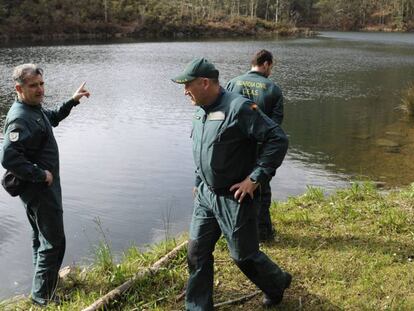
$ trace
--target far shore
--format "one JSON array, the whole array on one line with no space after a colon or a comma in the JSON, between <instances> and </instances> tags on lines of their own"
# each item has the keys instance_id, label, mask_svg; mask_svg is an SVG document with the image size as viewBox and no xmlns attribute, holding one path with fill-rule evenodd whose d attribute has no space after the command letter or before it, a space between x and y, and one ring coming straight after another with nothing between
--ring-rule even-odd
<instances>
[{"instance_id":1,"label":"far shore","mask_svg":"<svg viewBox=\"0 0 414 311\"><path fill-rule=\"evenodd\" d=\"M51 33L49 32L41 33L17 32L11 33L0 32L0 46L26 43L57 43L88 42L95 41L99 42L114 41L126 42L171 41L204 40L221 39L225 40L230 39L240 40L245 39L263 39L284 38L307 37L317 37L319 33L324 31L374 33L412 33L413 31L398 29L381 25L374 25L360 29L354 30L333 29L333 28L315 26L305 27L297 27L289 25L277 26L269 28L257 26L251 27L230 25L218 25L206 27L200 29L196 24L192 26L171 30L164 33L153 30L127 31L116 31L116 29L106 32L83 32Z\"/></svg>"},{"instance_id":2,"label":"far shore","mask_svg":"<svg viewBox=\"0 0 414 311\"><path fill-rule=\"evenodd\" d=\"M77 42L118 40L123 41L173 41L196 40L221 39L250 39L254 38L261 39L266 38L289 37L309 37L316 36L317 32L313 31L308 28L301 28L293 27L280 30L257 29L242 33L238 31L233 32L228 29L209 29L203 32L198 31L194 32L186 30L172 32L167 34L142 32L134 33L125 32L105 33L101 32L81 33L49 33L39 34L35 33L15 34L2 34L0 31L0 45L28 42L36 43L65 42Z\"/></svg>"}]
</instances>

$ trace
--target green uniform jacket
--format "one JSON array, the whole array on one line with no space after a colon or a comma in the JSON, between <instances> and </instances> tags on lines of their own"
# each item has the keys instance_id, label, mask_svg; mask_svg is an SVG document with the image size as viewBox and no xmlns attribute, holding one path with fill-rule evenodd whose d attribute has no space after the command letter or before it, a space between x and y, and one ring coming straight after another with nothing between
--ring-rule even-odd
<instances>
[{"instance_id":1,"label":"green uniform jacket","mask_svg":"<svg viewBox=\"0 0 414 311\"><path fill-rule=\"evenodd\" d=\"M70 100L55 110L42 109L41 105L35 106L28 105L18 101L14 102L9 111L6 118L4 130L4 138L2 151L0 156L3 167L12 172L21 179L29 182L27 188L21 196L24 201L30 201L30 194L34 195L40 190L46 190L45 181L45 170L49 170L54 177L54 181L48 192L51 200L51 204L58 208L62 208L59 172L59 156L58 147L51 127L56 127L60 121L67 117L73 107L80 102Z\"/></svg>"},{"instance_id":2,"label":"green uniform jacket","mask_svg":"<svg viewBox=\"0 0 414 311\"><path fill-rule=\"evenodd\" d=\"M245 74L235 78L229 81L226 87L227 91L238 93L250 99L259 105L260 109L277 124L281 125L283 120L283 97L281 89L276 84L259 72L254 71L250 71Z\"/></svg>"},{"instance_id":3,"label":"green uniform jacket","mask_svg":"<svg viewBox=\"0 0 414 311\"><path fill-rule=\"evenodd\" d=\"M192 138L193 142L193 154L197 171L196 186L202 180L211 188L228 188L234 184L242 181L248 176L261 183L267 182L275 173L276 168L280 166L287 151L288 140L282 129L265 115L253 102L238 94L228 92L223 89L216 102L207 107L200 107L196 110L193 120ZM263 147L257 156L257 142L263 142Z\"/></svg>"}]
</instances>

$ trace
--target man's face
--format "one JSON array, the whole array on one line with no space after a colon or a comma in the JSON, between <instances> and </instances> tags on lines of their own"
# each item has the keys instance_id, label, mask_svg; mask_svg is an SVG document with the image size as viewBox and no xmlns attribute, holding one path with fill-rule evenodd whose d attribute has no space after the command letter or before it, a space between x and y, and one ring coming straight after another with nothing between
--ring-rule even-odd
<instances>
[{"instance_id":1,"label":"man's face","mask_svg":"<svg viewBox=\"0 0 414 311\"><path fill-rule=\"evenodd\" d=\"M208 79L202 78L195 78L197 79L191 81L184 84L184 94L190 97L192 104L196 106L201 106L205 104L204 102L206 97L206 93L207 85L205 80L209 80Z\"/></svg>"},{"instance_id":2,"label":"man's face","mask_svg":"<svg viewBox=\"0 0 414 311\"><path fill-rule=\"evenodd\" d=\"M30 76L26 77L24 84L16 84L16 90L19 95L19 99L27 104L32 105L39 105L43 101L44 95L44 83L42 75L36 75L34 76Z\"/></svg>"}]
</instances>

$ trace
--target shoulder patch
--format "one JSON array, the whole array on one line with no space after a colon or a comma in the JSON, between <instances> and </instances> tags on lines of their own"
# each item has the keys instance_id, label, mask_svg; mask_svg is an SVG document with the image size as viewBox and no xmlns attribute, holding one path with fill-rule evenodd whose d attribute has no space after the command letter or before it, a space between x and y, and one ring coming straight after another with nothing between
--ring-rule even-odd
<instances>
[{"instance_id":1,"label":"shoulder patch","mask_svg":"<svg viewBox=\"0 0 414 311\"><path fill-rule=\"evenodd\" d=\"M221 111L216 111L214 112L210 112L207 117L207 120L212 121L220 121L225 119L225 113Z\"/></svg>"},{"instance_id":2,"label":"shoulder patch","mask_svg":"<svg viewBox=\"0 0 414 311\"><path fill-rule=\"evenodd\" d=\"M9 138L11 142L15 142L18 141L19 137L19 132L10 132L9 134Z\"/></svg>"}]
</instances>

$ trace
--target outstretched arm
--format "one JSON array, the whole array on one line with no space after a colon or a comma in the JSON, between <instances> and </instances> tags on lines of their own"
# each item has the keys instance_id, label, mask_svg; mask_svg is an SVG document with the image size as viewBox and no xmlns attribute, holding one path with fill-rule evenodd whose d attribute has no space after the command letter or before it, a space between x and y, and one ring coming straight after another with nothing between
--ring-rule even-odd
<instances>
[{"instance_id":1,"label":"outstretched arm","mask_svg":"<svg viewBox=\"0 0 414 311\"><path fill-rule=\"evenodd\" d=\"M74 106L76 106L80 103L79 101L83 96L89 98L90 94L88 90L85 87L86 82L83 82L79 88L75 92L70 100L64 103L56 109L43 109L44 113L47 117L52 126L56 127L59 123L61 121L67 117Z\"/></svg>"}]
</instances>

